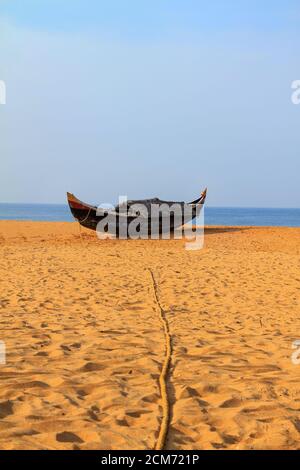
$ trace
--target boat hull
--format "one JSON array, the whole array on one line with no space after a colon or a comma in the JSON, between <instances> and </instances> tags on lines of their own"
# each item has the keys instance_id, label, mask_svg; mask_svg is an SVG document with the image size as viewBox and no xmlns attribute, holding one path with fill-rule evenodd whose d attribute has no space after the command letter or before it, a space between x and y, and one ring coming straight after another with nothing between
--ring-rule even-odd
<instances>
[{"instance_id":1,"label":"boat hull","mask_svg":"<svg viewBox=\"0 0 300 470\"><path fill-rule=\"evenodd\" d=\"M125 213L100 209L94 206L84 203L76 198L73 194L67 193L68 202L72 215L83 227L105 234L110 234L118 238L138 238L159 236L165 233L174 233L175 230L199 216L204 204L206 195L206 190L199 199L189 204L177 203L182 204L182 211L178 213L170 211L167 213L160 213L155 217L151 216L150 210L148 216L146 211L146 215L141 216L141 214L130 215L130 213Z\"/></svg>"}]
</instances>

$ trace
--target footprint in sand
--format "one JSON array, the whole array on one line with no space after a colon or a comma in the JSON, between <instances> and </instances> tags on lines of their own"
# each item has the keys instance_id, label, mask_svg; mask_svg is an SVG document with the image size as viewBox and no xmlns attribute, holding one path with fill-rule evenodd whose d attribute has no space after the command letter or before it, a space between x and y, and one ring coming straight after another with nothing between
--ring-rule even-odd
<instances>
[{"instance_id":1,"label":"footprint in sand","mask_svg":"<svg viewBox=\"0 0 300 470\"><path fill-rule=\"evenodd\" d=\"M9 400L1 403L0 404L0 419L3 419L10 415L11 415L14 413L13 408L13 402Z\"/></svg>"},{"instance_id":2,"label":"footprint in sand","mask_svg":"<svg viewBox=\"0 0 300 470\"><path fill-rule=\"evenodd\" d=\"M58 442L73 443L83 443L84 441L77 435L72 432L66 431L64 431L64 432L56 434L56 439Z\"/></svg>"},{"instance_id":3,"label":"footprint in sand","mask_svg":"<svg viewBox=\"0 0 300 470\"><path fill-rule=\"evenodd\" d=\"M232 398L223 402L220 406L220 408L231 408L240 407L242 404L242 400L241 400L238 398Z\"/></svg>"},{"instance_id":4,"label":"footprint in sand","mask_svg":"<svg viewBox=\"0 0 300 470\"><path fill-rule=\"evenodd\" d=\"M80 371L85 372L89 372L98 371L102 370L106 368L106 366L102 364L90 362L87 362L80 370Z\"/></svg>"}]
</instances>

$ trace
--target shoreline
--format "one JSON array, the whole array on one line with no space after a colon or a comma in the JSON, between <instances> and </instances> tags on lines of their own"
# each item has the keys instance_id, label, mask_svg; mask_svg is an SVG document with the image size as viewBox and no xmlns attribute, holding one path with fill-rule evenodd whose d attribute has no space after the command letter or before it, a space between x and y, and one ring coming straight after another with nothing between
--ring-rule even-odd
<instances>
[{"instance_id":1,"label":"shoreline","mask_svg":"<svg viewBox=\"0 0 300 470\"><path fill-rule=\"evenodd\" d=\"M266 229L300 229L300 224L298 226L264 225L235 225L213 224L205 224L204 228L231 228ZM33 224L68 224L66 225L75 224L79 223L75 220L70 221L48 220L31 220L21 219L23 220L17 219L0 219L0 224L4 223ZM193 227L200 227L197 225L193 225ZM82 228L83 230L87 230L83 227ZM187 226L191 226L188 223Z\"/></svg>"}]
</instances>

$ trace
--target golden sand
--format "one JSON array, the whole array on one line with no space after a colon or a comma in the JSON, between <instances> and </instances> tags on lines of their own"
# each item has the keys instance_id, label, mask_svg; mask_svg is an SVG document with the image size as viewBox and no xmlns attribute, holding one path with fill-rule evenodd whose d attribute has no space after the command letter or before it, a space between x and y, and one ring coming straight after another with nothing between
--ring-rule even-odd
<instances>
[{"instance_id":1,"label":"golden sand","mask_svg":"<svg viewBox=\"0 0 300 470\"><path fill-rule=\"evenodd\" d=\"M2 222L0 226L0 340L5 341L7 350L7 365L0 365L0 449L151 449L156 446L165 411L162 407L159 379L165 359L166 333L163 328L162 317L167 321L172 346L170 367L166 376L170 419L165 445L166 449L300 449L300 367L291 362L292 342L300 338L300 229L268 228L211 228L206 231L205 248L199 251L186 251L182 240L138 241L98 240L92 232L84 231L81 240L76 223Z\"/></svg>"}]
</instances>

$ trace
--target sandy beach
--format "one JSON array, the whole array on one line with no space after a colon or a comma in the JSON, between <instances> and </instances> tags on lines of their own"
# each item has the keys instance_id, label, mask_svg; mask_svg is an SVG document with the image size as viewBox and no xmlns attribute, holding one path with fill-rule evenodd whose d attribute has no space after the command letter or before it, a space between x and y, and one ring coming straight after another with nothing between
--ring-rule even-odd
<instances>
[{"instance_id":1,"label":"sandy beach","mask_svg":"<svg viewBox=\"0 0 300 470\"><path fill-rule=\"evenodd\" d=\"M154 449L158 438L163 415L159 378L165 358L166 338L160 316L162 310L168 324L172 347L171 363L167 378L167 390L170 407L170 421L165 445L167 449L300 449L300 366L291 363L292 343L300 337L300 229L274 228L207 228L204 250L186 252L183 240L158 241L98 240L94 233L82 230L80 238L77 223L24 222L0 221L0 339L6 344L6 365L0 365L0 449Z\"/></svg>"}]
</instances>

